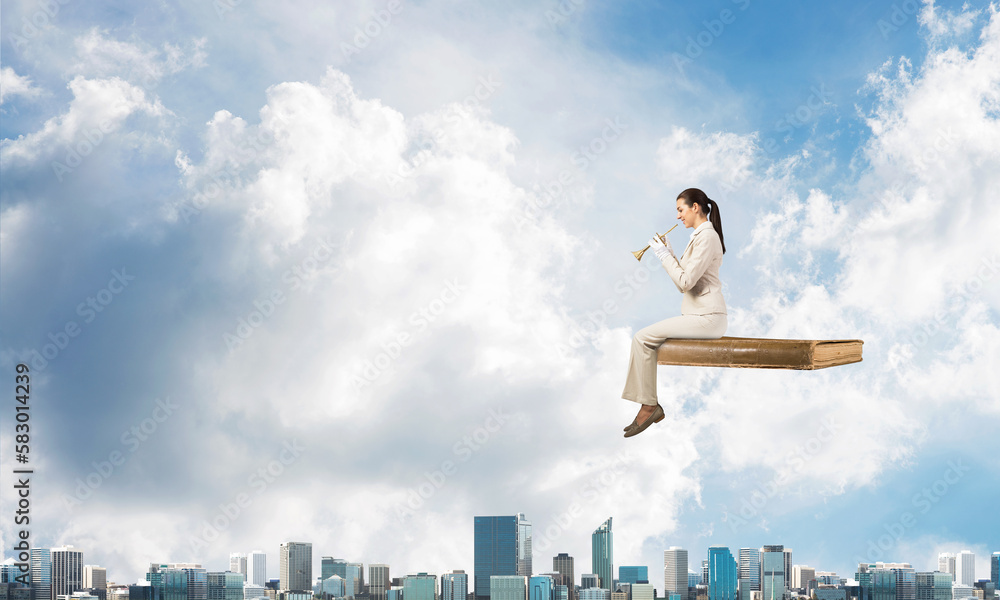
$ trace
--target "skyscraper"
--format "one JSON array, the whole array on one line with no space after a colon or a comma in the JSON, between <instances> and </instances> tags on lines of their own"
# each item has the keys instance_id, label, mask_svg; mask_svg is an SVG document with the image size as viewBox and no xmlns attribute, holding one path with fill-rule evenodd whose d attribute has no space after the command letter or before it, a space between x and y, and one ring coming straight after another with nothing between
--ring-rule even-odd
<instances>
[{"instance_id":1,"label":"skyscraper","mask_svg":"<svg viewBox=\"0 0 1000 600\"><path fill-rule=\"evenodd\" d=\"M281 590L308 592L312 591L312 543L286 542L280 545L279 553L280 585Z\"/></svg>"},{"instance_id":2,"label":"skyscraper","mask_svg":"<svg viewBox=\"0 0 1000 600\"><path fill-rule=\"evenodd\" d=\"M386 600L388 590L391 586L391 580L389 572L389 565L385 564L369 564L369 594L373 600Z\"/></svg>"},{"instance_id":3,"label":"skyscraper","mask_svg":"<svg viewBox=\"0 0 1000 600\"><path fill-rule=\"evenodd\" d=\"M816 570L810 567L802 565L793 565L792 570L792 583L791 588L805 590L809 587L810 582L816 578Z\"/></svg>"},{"instance_id":4,"label":"skyscraper","mask_svg":"<svg viewBox=\"0 0 1000 600\"><path fill-rule=\"evenodd\" d=\"M523 513L518 513L517 517L518 531L518 548L517 563L518 569L516 574L529 577L533 574L532 555L532 526Z\"/></svg>"},{"instance_id":5,"label":"skyscraper","mask_svg":"<svg viewBox=\"0 0 1000 600\"><path fill-rule=\"evenodd\" d=\"M991 556L991 581L993 582L995 590L1000 590L1000 552L994 552Z\"/></svg>"},{"instance_id":6,"label":"skyscraper","mask_svg":"<svg viewBox=\"0 0 1000 600\"><path fill-rule=\"evenodd\" d=\"M442 575L441 582L441 600L466 600L468 589L468 576L464 570L457 570Z\"/></svg>"},{"instance_id":7,"label":"skyscraper","mask_svg":"<svg viewBox=\"0 0 1000 600\"><path fill-rule=\"evenodd\" d=\"M975 582L975 554L967 550L963 550L956 555L955 560L956 569L955 572L955 581L961 585L974 586Z\"/></svg>"},{"instance_id":8,"label":"skyscraper","mask_svg":"<svg viewBox=\"0 0 1000 600\"><path fill-rule=\"evenodd\" d=\"M938 556L938 571L945 573L949 573L952 577L953 582L955 581L956 569L956 559L954 554L948 553L940 553Z\"/></svg>"},{"instance_id":9,"label":"skyscraper","mask_svg":"<svg viewBox=\"0 0 1000 600\"><path fill-rule=\"evenodd\" d=\"M926 572L916 573L915 577L916 585L916 600L952 600L952 579L950 573L937 572Z\"/></svg>"},{"instance_id":10,"label":"skyscraper","mask_svg":"<svg viewBox=\"0 0 1000 600\"><path fill-rule=\"evenodd\" d=\"M562 574L566 577L567 592L569 596L569 600L575 600L575 586L574 563L574 559L566 553L561 553L553 558L553 570Z\"/></svg>"},{"instance_id":11,"label":"skyscraper","mask_svg":"<svg viewBox=\"0 0 1000 600\"><path fill-rule=\"evenodd\" d=\"M682 600L687 598L688 584L688 559L687 550L675 546L664 551L664 587L665 597L669 599L670 593L681 595Z\"/></svg>"},{"instance_id":12,"label":"skyscraper","mask_svg":"<svg viewBox=\"0 0 1000 600\"><path fill-rule=\"evenodd\" d=\"M786 591L792 587L792 550L788 548L784 548L783 552L784 556L784 570L785 580L784 584Z\"/></svg>"},{"instance_id":13,"label":"skyscraper","mask_svg":"<svg viewBox=\"0 0 1000 600\"><path fill-rule=\"evenodd\" d=\"M648 582L648 568L645 566L619 566L619 583L625 583L634 584L643 581Z\"/></svg>"},{"instance_id":14,"label":"skyscraper","mask_svg":"<svg viewBox=\"0 0 1000 600\"><path fill-rule=\"evenodd\" d=\"M151 563L145 579L150 582L150 587L154 593L149 597L161 600L207 600L208 594L207 571L196 563L171 563L163 564Z\"/></svg>"},{"instance_id":15,"label":"skyscraper","mask_svg":"<svg viewBox=\"0 0 1000 600\"><path fill-rule=\"evenodd\" d=\"M107 585L106 572L105 568L94 565L84 565L83 570L83 589L106 589Z\"/></svg>"},{"instance_id":16,"label":"skyscraper","mask_svg":"<svg viewBox=\"0 0 1000 600\"><path fill-rule=\"evenodd\" d=\"M437 576L426 573L420 573L413 575L407 575L403 581L403 597L407 600L436 600Z\"/></svg>"},{"instance_id":17,"label":"skyscraper","mask_svg":"<svg viewBox=\"0 0 1000 600\"><path fill-rule=\"evenodd\" d=\"M612 518L610 517L592 533L592 571L599 576L599 587L611 591L614 577L613 564L613 543Z\"/></svg>"},{"instance_id":18,"label":"skyscraper","mask_svg":"<svg viewBox=\"0 0 1000 600\"><path fill-rule=\"evenodd\" d=\"M588 589L600 588L600 579L599 575L591 573L586 573L581 575L581 584L580 586L581 590Z\"/></svg>"},{"instance_id":19,"label":"skyscraper","mask_svg":"<svg viewBox=\"0 0 1000 600\"><path fill-rule=\"evenodd\" d=\"M752 591L760 591L760 550L757 548L741 548L739 551L739 567L738 578L747 581L748 589Z\"/></svg>"},{"instance_id":20,"label":"skyscraper","mask_svg":"<svg viewBox=\"0 0 1000 600\"><path fill-rule=\"evenodd\" d=\"M554 583L550 577L546 576L531 576L528 581L528 600L554 600Z\"/></svg>"},{"instance_id":21,"label":"skyscraper","mask_svg":"<svg viewBox=\"0 0 1000 600\"><path fill-rule=\"evenodd\" d=\"M490 596L491 600L527 600L527 584L528 578L520 575L495 575L490 577Z\"/></svg>"},{"instance_id":22,"label":"skyscraper","mask_svg":"<svg viewBox=\"0 0 1000 600\"><path fill-rule=\"evenodd\" d=\"M266 555L263 551L255 550L249 554L247 565L247 582L253 585L263 587L266 582Z\"/></svg>"},{"instance_id":23,"label":"skyscraper","mask_svg":"<svg viewBox=\"0 0 1000 600\"><path fill-rule=\"evenodd\" d=\"M238 573L244 575L244 581L248 580L246 577L248 570L248 562L246 554L242 553L230 553L230 562L229 571L233 573Z\"/></svg>"},{"instance_id":24,"label":"skyscraper","mask_svg":"<svg viewBox=\"0 0 1000 600\"><path fill-rule=\"evenodd\" d=\"M786 593L785 580L785 553L782 545L768 545L761 548L761 584L763 600L782 600Z\"/></svg>"},{"instance_id":25,"label":"skyscraper","mask_svg":"<svg viewBox=\"0 0 1000 600\"><path fill-rule=\"evenodd\" d=\"M244 592L245 574L231 571L226 572L215 572L207 573L207 594L208 600L244 600ZM246 557L242 556L242 564L246 565Z\"/></svg>"},{"instance_id":26,"label":"skyscraper","mask_svg":"<svg viewBox=\"0 0 1000 600\"><path fill-rule=\"evenodd\" d=\"M51 549L51 580L53 597L61 595L70 595L83 588L83 560L82 551L76 550L71 546Z\"/></svg>"},{"instance_id":27,"label":"skyscraper","mask_svg":"<svg viewBox=\"0 0 1000 600\"><path fill-rule=\"evenodd\" d=\"M531 574L531 525L520 512L517 516L474 516L474 592L477 600L487 600L490 596L490 577L500 575L507 576L518 575L526 577Z\"/></svg>"},{"instance_id":28,"label":"skyscraper","mask_svg":"<svg viewBox=\"0 0 1000 600\"><path fill-rule=\"evenodd\" d=\"M737 600L737 572L738 566L728 547L713 546L708 549L708 594L709 600Z\"/></svg>"}]
</instances>

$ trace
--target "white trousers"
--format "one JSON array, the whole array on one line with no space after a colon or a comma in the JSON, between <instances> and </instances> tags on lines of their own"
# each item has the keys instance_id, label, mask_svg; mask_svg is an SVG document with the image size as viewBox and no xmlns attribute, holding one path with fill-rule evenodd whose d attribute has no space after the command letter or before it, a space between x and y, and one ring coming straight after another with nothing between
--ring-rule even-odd
<instances>
[{"instance_id":1,"label":"white trousers","mask_svg":"<svg viewBox=\"0 0 1000 600\"><path fill-rule=\"evenodd\" d=\"M683 315L664 320L639 330L633 338L626 382L621 398L648 405L658 405L656 386L657 364L657 350L664 341L671 338L690 339L717 339L723 336L727 327L727 315L723 313L704 315Z\"/></svg>"}]
</instances>

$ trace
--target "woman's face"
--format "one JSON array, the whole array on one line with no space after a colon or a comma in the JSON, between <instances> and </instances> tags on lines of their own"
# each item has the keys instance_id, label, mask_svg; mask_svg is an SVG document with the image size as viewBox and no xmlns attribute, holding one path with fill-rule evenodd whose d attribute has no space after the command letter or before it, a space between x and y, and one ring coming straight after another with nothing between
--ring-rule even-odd
<instances>
[{"instance_id":1,"label":"woman's face","mask_svg":"<svg viewBox=\"0 0 1000 600\"><path fill-rule=\"evenodd\" d=\"M695 204L689 206L683 198L678 198L676 202L678 218L684 225L687 228L691 228L696 227L699 223L699 217L703 217L699 205Z\"/></svg>"}]
</instances>

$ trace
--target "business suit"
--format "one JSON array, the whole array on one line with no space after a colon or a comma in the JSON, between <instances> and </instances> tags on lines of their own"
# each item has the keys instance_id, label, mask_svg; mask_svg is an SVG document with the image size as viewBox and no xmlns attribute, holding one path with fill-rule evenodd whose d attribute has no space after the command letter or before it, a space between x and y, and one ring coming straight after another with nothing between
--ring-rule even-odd
<instances>
[{"instance_id":1,"label":"business suit","mask_svg":"<svg viewBox=\"0 0 1000 600\"><path fill-rule=\"evenodd\" d=\"M656 391L657 348L666 340L672 338L701 339L718 339L726 332L727 316L719 275L723 254L721 239L709 221L705 221L696 228L680 259L670 253L660 262L682 295L681 315L654 324L638 331L633 338L627 378L622 398L643 404L658 405Z\"/></svg>"}]
</instances>

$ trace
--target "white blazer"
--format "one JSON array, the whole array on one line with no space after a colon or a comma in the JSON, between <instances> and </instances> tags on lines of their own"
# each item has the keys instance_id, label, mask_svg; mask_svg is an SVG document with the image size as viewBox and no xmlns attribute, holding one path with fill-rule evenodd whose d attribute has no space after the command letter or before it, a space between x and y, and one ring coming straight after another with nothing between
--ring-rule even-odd
<instances>
[{"instance_id":1,"label":"white blazer","mask_svg":"<svg viewBox=\"0 0 1000 600\"><path fill-rule=\"evenodd\" d=\"M683 296L681 311L682 315L727 314L725 302L721 290L721 282L719 278L719 269L722 263L723 254L721 241L711 222L706 221L696 228L683 254L679 260L672 254L663 259L661 263Z\"/></svg>"}]
</instances>

